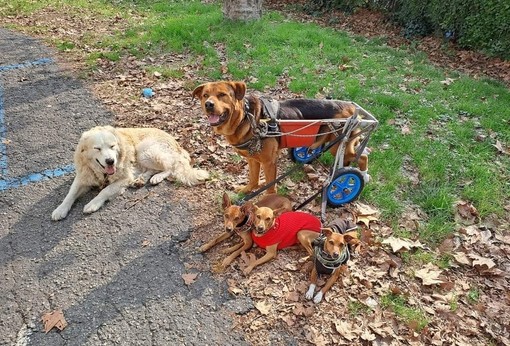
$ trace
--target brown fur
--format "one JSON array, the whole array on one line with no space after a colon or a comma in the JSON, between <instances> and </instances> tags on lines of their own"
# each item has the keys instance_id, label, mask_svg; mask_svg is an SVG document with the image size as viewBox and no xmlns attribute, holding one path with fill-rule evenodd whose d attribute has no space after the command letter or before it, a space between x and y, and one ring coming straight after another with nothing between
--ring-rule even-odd
<instances>
[{"instance_id":1,"label":"brown fur","mask_svg":"<svg viewBox=\"0 0 510 346\"><path fill-rule=\"evenodd\" d=\"M254 206L253 210L254 218L254 225L252 228L252 233L262 237L273 225L277 216L270 208ZM273 259L277 256L279 242L266 247L266 253L262 257L251 262L242 272L247 275L256 267ZM297 238L302 247L305 249L310 256L313 254L312 242L319 236L319 233L310 230L302 229L297 234Z\"/></svg>"},{"instance_id":2,"label":"brown fur","mask_svg":"<svg viewBox=\"0 0 510 346\"><path fill-rule=\"evenodd\" d=\"M326 236L324 244L324 250L330 257L337 258L342 252L345 246L351 245L355 247L359 246L360 243L357 237L357 232L354 231L343 234L335 232L330 228L321 229ZM338 281L342 273L347 272L347 266L344 264L333 272L321 290L314 296L314 291L317 285L318 274L315 264L313 267L310 276L310 287L306 294L307 299L313 299L315 303L319 303L327 291L332 287L334 283ZM342 282L340 279L340 283L342 287Z\"/></svg>"},{"instance_id":3,"label":"brown fur","mask_svg":"<svg viewBox=\"0 0 510 346\"><path fill-rule=\"evenodd\" d=\"M245 108L245 102L249 102L249 107L257 122L259 121L262 107L259 99L252 95L246 97L246 84L242 82L221 81L202 84L193 91L193 96L200 100L203 112L207 116L215 133L225 136L228 143L234 146L247 142L253 135L250 125L250 121L246 121ZM347 119L355 113L355 108L351 103L322 100L294 99L279 102L283 119ZM240 188L239 192L247 193L259 188L259 177L261 167L264 172L266 184L276 179L277 169L278 151L281 149L278 138L263 138L261 151L250 155L248 150L235 149L239 154L247 159L249 171L249 181L247 186ZM346 146L344 166L348 165L356 159L355 147L357 140L353 140ZM315 142L310 148L314 149L333 139L335 134L321 135L327 126L321 126ZM361 171L367 171L367 155L361 155L358 164ZM267 189L267 193L276 193L276 184ZM331 150L334 155L339 146L335 146Z\"/></svg>"},{"instance_id":4,"label":"brown fur","mask_svg":"<svg viewBox=\"0 0 510 346\"><path fill-rule=\"evenodd\" d=\"M223 260L218 270L223 270L236 258L243 252L252 247L252 240L249 228L239 228L250 214L253 207L253 203L247 201L243 206L233 205L227 193L223 193L222 202L224 221L224 232L209 241L198 249L199 252L204 252L208 250L223 241L229 238L235 233L240 236L242 241L222 251L223 254L231 254ZM283 196L275 194L261 196L260 200L256 202L256 206L263 206L274 210L275 215L279 215L284 212L292 210L292 204L290 200Z\"/></svg>"}]
</instances>

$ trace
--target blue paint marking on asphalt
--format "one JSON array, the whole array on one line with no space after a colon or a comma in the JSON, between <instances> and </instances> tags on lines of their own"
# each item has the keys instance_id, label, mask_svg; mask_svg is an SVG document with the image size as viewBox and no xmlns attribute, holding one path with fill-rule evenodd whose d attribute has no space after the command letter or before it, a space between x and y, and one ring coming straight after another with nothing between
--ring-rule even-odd
<instances>
[{"instance_id":1,"label":"blue paint marking on asphalt","mask_svg":"<svg viewBox=\"0 0 510 346\"><path fill-rule=\"evenodd\" d=\"M8 190L12 188L19 188L17 187L28 185L28 184L38 182L49 179L62 176L66 174L74 172L74 165L69 165L60 168L54 169L50 169L35 173L31 173L25 176L16 178L9 178L4 180L0 180L0 191Z\"/></svg>"},{"instance_id":2,"label":"blue paint marking on asphalt","mask_svg":"<svg viewBox=\"0 0 510 346\"><path fill-rule=\"evenodd\" d=\"M54 62L51 58L41 58L39 59L18 64L0 66L0 72L11 70L20 69L35 66L49 64Z\"/></svg>"},{"instance_id":3,"label":"blue paint marking on asphalt","mask_svg":"<svg viewBox=\"0 0 510 346\"><path fill-rule=\"evenodd\" d=\"M49 169L39 172L30 173L22 177L8 178L8 166L7 147L8 141L6 137L5 114L3 103L3 89L0 84L0 168L0 191L2 191L27 185L36 182L62 176L74 171L74 165L69 165L55 169ZM0 66L0 72L30 67L52 63L54 61L49 58L43 58L19 64Z\"/></svg>"},{"instance_id":4,"label":"blue paint marking on asphalt","mask_svg":"<svg viewBox=\"0 0 510 346\"><path fill-rule=\"evenodd\" d=\"M1 154L0 161L0 177L3 177L7 175L7 160L6 135L5 137L6 129L4 124L4 120L5 114L3 104L3 89L0 84L0 156Z\"/></svg>"}]
</instances>

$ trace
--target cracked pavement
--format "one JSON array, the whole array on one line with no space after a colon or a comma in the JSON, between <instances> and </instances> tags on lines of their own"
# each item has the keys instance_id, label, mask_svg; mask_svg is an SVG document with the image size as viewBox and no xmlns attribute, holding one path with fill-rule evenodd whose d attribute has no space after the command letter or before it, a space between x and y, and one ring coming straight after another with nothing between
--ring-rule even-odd
<instances>
[{"instance_id":1,"label":"cracked pavement","mask_svg":"<svg viewBox=\"0 0 510 346\"><path fill-rule=\"evenodd\" d=\"M202 261L203 257L184 245L192 230L190 205L178 199L175 186L166 182L158 186L129 190L94 214L84 215L81 210L97 191L89 193L78 200L67 218L59 222L51 221L51 212L65 197L74 175L68 174L74 150L81 132L95 125L112 123L112 115L83 86L78 79L59 65L58 55L37 41L11 31L0 29L0 111L2 151L0 205L0 345L242 345L246 343L241 333L232 328L232 315L252 308L250 300L237 300L228 293L225 282L219 281L195 264ZM68 325L62 332L55 328L46 334L40 316L55 309L62 309ZM182 277L185 273L198 273L196 281L187 287Z\"/></svg>"}]
</instances>

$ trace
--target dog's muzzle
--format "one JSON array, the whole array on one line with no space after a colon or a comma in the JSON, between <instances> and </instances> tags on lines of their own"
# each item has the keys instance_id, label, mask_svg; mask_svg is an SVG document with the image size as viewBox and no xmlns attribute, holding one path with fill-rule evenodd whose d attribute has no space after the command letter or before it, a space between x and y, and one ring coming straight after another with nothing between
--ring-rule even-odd
<instances>
[{"instance_id":1,"label":"dog's muzzle","mask_svg":"<svg viewBox=\"0 0 510 346\"><path fill-rule=\"evenodd\" d=\"M255 236L259 236L258 237L262 236L266 233L266 229L265 228L263 229L255 228L254 231Z\"/></svg>"},{"instance_id":2,"label":"dog's muzzle","mask_svg":"<svg viewBox=\"0 0 510 346\"><path fill-rule=\"evenodd\" d=\"M224 123L228 118L228 113L226 112L223 113L219 115L211 114L208 115L208 119L210 126L218 126Z\"/></svg>"},{"instance_id":3,"label":"dog's muzzle","mask_svg":"<svg viewBox=\"0 0 510 346\"><path fill-rule=\"evenodd\" d=\"M97 158L96 161L102 168L107 175L111 175L115 174L116 170L115 163L113 159L107 159L105 160L106 166L102 164L101 163Z\"/></svg>"}]
</instances>

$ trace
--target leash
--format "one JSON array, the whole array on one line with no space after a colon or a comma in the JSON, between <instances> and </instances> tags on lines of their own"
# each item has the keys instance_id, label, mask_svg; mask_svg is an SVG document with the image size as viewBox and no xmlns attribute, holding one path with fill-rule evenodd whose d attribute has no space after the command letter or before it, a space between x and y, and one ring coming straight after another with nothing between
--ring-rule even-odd
<instances>
[{"instance_id":1,"label":"leash","mask_svg":"<svg viewBox=\"0 0 510 346\"><path fill-rule=\"evenodd\" d=\"M260 188L248 194L244 197L238 200L236 204L240 205L259 195L261 193L273 186L291 174L303 165L298 164L297 163L295 166L271 182L266 184ZM321 152L318 152L312 155L309 162L311 162L318 158L322 153L327 151L342 140L344 138L343 133L334 139L325 146ZM309 203L318 195L322 192L322 188L312 196L302 203L297 207L293 208L293 210L297 210Z\"/></svg>"}]
</instances>

